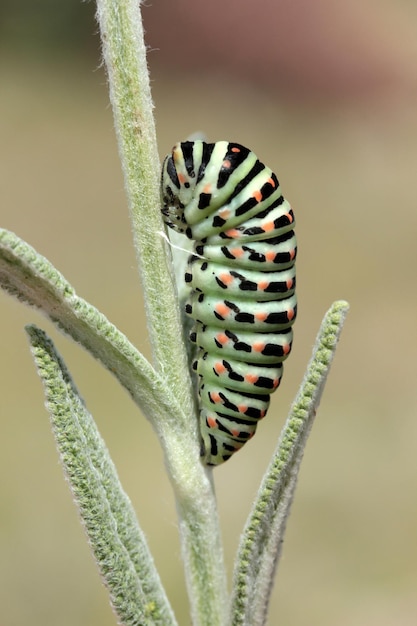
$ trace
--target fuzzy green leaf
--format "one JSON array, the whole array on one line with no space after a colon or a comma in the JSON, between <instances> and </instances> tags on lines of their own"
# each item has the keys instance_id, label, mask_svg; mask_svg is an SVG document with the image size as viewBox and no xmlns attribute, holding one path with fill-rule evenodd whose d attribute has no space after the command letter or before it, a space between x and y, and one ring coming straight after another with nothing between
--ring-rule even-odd
<instances>
[{"instance_id":1,"label":"fuzzy green leaf","mask_svg":"<svg viewBox=\"0 0 417 626\"><path fill-rule=\"evenodd\" d=\"M176 622L166 597L143 534L138 524L131 502L123 490L111 458L94 422L79 394L64 363L51 342L43 331L32 325L26 328L31 344L32 353L44 386L47 408L50 414L54 434L65 472L78 508L94 555L104 582L109 591L112 605L122 625L174 626Z\"/></svg>"},{"instance_id":2,"label":"fuzzy green leaf","mask_svg":"<svg viewBox=\"0 0 417 626\"><path fill-rule=\"evenodd\" d=\"M238 551L235 568L230 624L234 626L261 626L266 623L268 606L275 572L298 475L300 465L307 440L320 400L324 386L348 309L348 304L342 300L333 304L323 319L314 350L303 381L288 417L269 467L264 477L255 502L245 526Z\"/></svg>"},{"instance_id":3,"label":"fuzzy green leaf","mask_svg":"<svg viewBox=\"0 0 417 626\"><path fill-rule=\"evenodd\" d=\"M158 432L162 421L168 415L174 414L176 420L181 419L182 412L179 406L181 399L180 393L175 397L169 393L166 382L152 367L144 357L108 319L93 306L78 296L73 288L51 263L15 234L4 229L0 229L0 286L23 302L37 308L62 330L85 348L107 368L111 373L115 375L154 426Z\"/></svg>"}]
</instances>

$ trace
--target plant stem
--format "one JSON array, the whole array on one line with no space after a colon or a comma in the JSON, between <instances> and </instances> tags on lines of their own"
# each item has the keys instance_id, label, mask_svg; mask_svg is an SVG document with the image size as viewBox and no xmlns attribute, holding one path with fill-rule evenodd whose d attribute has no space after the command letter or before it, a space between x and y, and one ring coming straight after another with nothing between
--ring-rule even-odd
<instances>
[{"instance_id":1,"label":"plant stem","mask_svg":"<svg viewBox=\"0 0 417 626\"><path fill-rule=\"evenodd\" d=\"M110 95L133 227L133 232L145 297L147 316L155 366L174 394L183 412L173 426L160 433L166 457L167 468L176 496L183 555L192 616L193 626L222 626L226 623L227 603L226 580L215 497L209 471L205 470L199 460L197 418L186 353L182 337L182 326L175 283L168 246L161 236L164 227L160 211L159 183L160 169L157 148L144 40L138 0L97 0L97 12L103 44L103 54L109 78ZM190 446L190 433L193 438L193 447Z\"/></svg>"},{"instance_id":2,"label":"plant stem","mask_svg":"<svg viewBox=\"0 0 417 626\"><path fill-rule=\"evenodd\" d=\"M189 407L193 407L189 378L187 360L182 342L178 340L181 326L175 285L168 246L161 236L164 227L160 211L160 194L159 190L160 168L157 146L145 46L138 0L99 0L97 12L101 30L103 54L108 74L110 95L132 222L134 242L138 258L155 367L164 371L172 387L179 393L188 394Z\"/></svg>"}]
</instances>

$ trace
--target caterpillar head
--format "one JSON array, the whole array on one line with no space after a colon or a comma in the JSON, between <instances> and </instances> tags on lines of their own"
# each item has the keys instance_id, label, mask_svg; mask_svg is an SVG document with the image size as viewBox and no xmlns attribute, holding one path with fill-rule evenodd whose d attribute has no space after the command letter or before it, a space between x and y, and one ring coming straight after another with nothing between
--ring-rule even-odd
<instances>
[{"instance_id":1,"label":"caterpillar head","mask_svg":"<svg viewBox=\"0 0 417 626\"><path fill-rule=\"evenodd\" d=\"M186 147L189 142L177 143L173 148L171 155L167 156L164 161L162 169L161 185L162 203L163 205L162 212L165 223L171 228L181 233L185 232L187 225L184 214L185 207L189 204L193 197L195 184L195 172L191 170L186 161L185 151Z\"/></svg>"}]
</instances>

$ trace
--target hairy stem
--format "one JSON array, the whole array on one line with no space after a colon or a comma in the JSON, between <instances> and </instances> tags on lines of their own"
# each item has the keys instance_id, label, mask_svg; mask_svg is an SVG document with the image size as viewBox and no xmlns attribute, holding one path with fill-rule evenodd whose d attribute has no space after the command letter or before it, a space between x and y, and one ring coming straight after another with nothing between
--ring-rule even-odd
<instances>
[{"instance_id":1,"label":"hairy stem","mask_svg":"<svg viewBox=\"0 0 417 626\"><path fill-rule=\"evenodd\" d=\"M159 184L160 170L156 141L142 24L138 0L97 0L98 15L103 45L103 55L108 74L111 100L132 221L134 238L145 297L147 316L155 366L177 399L183 411L173 428L166 432L165 446L166 464L175 491L188 589L194 626L219 626L225 623L227 600L224 565L215 497L209 475L199 461L197 420L186 352L182 338L182 325L168 245L160 234L164 228L160 211Z\"/></svg>"}]
</instances>

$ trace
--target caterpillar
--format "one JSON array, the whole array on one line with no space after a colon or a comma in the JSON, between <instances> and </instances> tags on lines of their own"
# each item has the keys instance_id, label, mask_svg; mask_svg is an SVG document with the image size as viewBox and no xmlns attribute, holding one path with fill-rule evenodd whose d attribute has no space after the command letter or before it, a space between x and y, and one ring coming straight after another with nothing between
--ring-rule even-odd
<instances>
[{"instance_id":1,"label":"caterpillar","mask_svg":"<svg viewBox=\"0 0 417 626\"><path fill-rule=\"evenodd\" d=\"M258 421L266 415L272 393L280 384L284 362L292 347L292 325L296 316L295 274L296 242L294 231L294 216L290 205L283 197L277 177L253 152L239 144L223 141L208 143L201 141L187 141L176 144L163 163L161 182L162 212L166 225L194 241L184 278L190 290L185 311L195 321L190 336L198 351L193 367L198 377L202 461L208 465L219 465L228 459L254 435Z\"/></svg>"}]
</instances>

